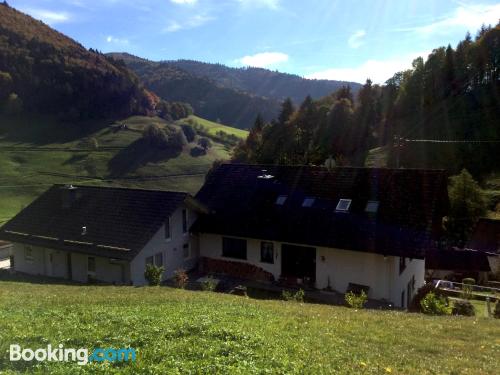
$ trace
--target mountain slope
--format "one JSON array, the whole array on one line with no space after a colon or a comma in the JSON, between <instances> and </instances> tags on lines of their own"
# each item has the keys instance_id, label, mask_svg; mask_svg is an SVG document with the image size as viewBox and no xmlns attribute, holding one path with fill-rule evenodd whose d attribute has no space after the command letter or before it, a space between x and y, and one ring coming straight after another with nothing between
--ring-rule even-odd
<instances>
[{"instance_id":1,"label":"mountain slope","mask_svg":"<svg viewBox=\"0 0 500 375\"><path fill-rule=\"evenodd\" d=\"M206 77L194 75L169 63L154 62L123 53L108 54L118 61L122 61L139 76L147 88L165 100L186 102L192 105L196 114L210 120L234 125L239 128L247 128L251 126L259 113L267 120L274 118L279 113L280 104L278 100L263 97L222 86Z\"/></svg>"},{"instance_id":2,"label":"mountain slope","mask_svg":"<svg viewBox=\"0 0 500 375\"><path fill-rule=\"evenodd\" d=\"M208 77L220 85L226 87L244 91L257 95L276 99L281 101L289 97L297 104L301 103L308 94L314 99L319 98L330 94L343 86L350 86L355 94L361 87L360 83L342 81L324 80L316 80L306 79L296 75L279 72L261 68L250 67L242 68L233 68L225 66L221 64L213 64L190 60L179 60L175 61L165 61L170 65L181 69L199 77Z\"/></svg>"},{"instance_id":3,"label":"mountain slope","mask_svg":"<svg viewBox=\"0 0 500 375\"><path fill-rule=\"evenodd\" d=\"M9 112L29 111L56 114L64 118L75 119L94 117L124 116L134 113L146 114L154 108L154 97L141 86L137 77L122 64L117 63L102 54L84 48L83 46L39 21L12 8L5 3L0 3L0 109Z\"/></svg>"}]
</instances>

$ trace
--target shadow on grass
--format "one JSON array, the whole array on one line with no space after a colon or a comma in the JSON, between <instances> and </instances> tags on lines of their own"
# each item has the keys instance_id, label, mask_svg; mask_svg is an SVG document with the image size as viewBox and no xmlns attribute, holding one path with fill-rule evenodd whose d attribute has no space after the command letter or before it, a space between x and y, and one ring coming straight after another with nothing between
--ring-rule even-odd
<instances>
[{"instance_id":1,"label":"shadow on grass","mask_svg":"<svg viewBox=\"0 0 500 375\"><path fill-rule=\"evenodd\" d=\"M108 163L108 168L110 172L110 177L118 177L123 176L134 171L148 163L156 163L174 158L180 155L182 149L177 150L171 149L160 149L150 145L145 139L140 138L118 152Z\"/></svg>"}]
</instances>

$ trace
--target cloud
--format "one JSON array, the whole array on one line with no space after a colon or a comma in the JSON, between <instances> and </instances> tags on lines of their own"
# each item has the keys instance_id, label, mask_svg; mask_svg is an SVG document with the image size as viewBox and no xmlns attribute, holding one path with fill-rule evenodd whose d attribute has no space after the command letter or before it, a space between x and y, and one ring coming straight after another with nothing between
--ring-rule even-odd
<instances>
[{"instance_id":1,"label":"cloud","mask_svg":"<svg viewBox=\"0 0 500 375\"><path fill-rule=\"evenodd\" d=\"M381 60L371 59L354 68L333 68L320 71L307 75L306 78L313 79L323 79L349 81L363 83L369 78L375 83L383 83L397 72L409 69L412 67L412 63L414 59L420 56L426 58L430 51L426 51L422 52L417 52Z\"/></svg>"},{"instance_id":2,"label":"cloud","mask_svg":"<svg viewBox=\"0 0 500 375\"><path fill-rule=\"evenodd\" d=\"M268 67L274 65L280 64L280 63L288 61L289 57L287 54L279 52L266 52L262 53L258 53L253 55L248 55L236 60L236 63L246 66L259 67Z\"/></svg>"},{"instance_id":3,"label":"cloud","mask_svg":"<svg viewBox=\"0 0 500 375\"><path fill-rule=\"evenodd\" d=\"M118 38L110 35L106 37L106 42L116 44L127 45L129 44L129 40L124 38Z\"/></svg>"},{"instance_id":4,"label":"cloud","mask_svg":"<svg viewBox=\"0 0 500 375\"><path fill-rule=\"evenodd\" d=\"M171 20L168 26L163 29L164 32L176 32L181 30L190 29L196 28L201 26L214 19L214 17L206 15L195 15L182 22L181 21Z\"/></svg>"},{"instance_id":5,"label":"cloud","mask_svg":"<svg viewBox=\"0 0 500 375\"><path fill-rule=\"evenodd\" d=\"M170 0L171 3L183 5L192 5L196 4L198 0Z\"/></svg>"},{"instance_id":6,"label":"cloud","mask_svg":"<svg viewBox=\"0 0 500 375\"><path fill-rule=\"evenodd\" d=\"M66 12L60 12L43 9L35 8L20 9L26 13L37 19L41 20L47 24L52 25L60 23L68 22L72 19L72 15Z\"/></svg>"},{"instance_id":7,"label":"cloud","mask_svg":"<svg viewBox=\"0 0 500 375\"><path fill-rule=\"evenodd\" d=\"M281 0L235 0L245 7L249 8L250 7L268 8L274 10L278 9L280 4Z\"/></svg>"},{"instance_id":8,"label":"cloud","mask_svg":"<svg viewBox=\"0 0 500 375\"><path fill-rule=\"evenodd\" d=\"M348 42L349 47L354 49L358 48L365 43L364 42L363 40L366 34L365 30L358 30L353 34L349 37Z\"/></svg>"},{"instance_id":9,"label":"cloud","mask_svg":"<svg viewBox=\"0 0 500 375\"><path fill-rule=\"evenodd\" d=\"M402 29L399 31L411 31L423 36L429 36L437 33L446 34L461 29L467 30L473 32L481 27L482 24L490 24L495 25L500 18L500 4L493 4L489 5L483 4L470 5L466 4L462 4L451 13L451 14L432 23L426 25Z\"/></svg>"}]
</instances>

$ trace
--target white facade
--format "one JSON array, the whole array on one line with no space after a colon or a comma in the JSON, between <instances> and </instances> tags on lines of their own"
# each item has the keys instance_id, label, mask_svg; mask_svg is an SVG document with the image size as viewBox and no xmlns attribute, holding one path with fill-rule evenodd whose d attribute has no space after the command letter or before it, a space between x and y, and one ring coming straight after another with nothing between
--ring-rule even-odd
<instances>
[{"instance_id":1,"label":"white facade","mask_svg":"<svg viewBox=\"0 0 500 375\"><path fill-rule=\"evenodd\" d=\"M397 307L407 308L408 294L411 298L414 294L424 283L425 264L424 260L405 258L404 266L400 274L400 258L395 256L384 256L379 254L330 248L316 247L316 288L323 289L330 286L333 290L344 293L350 283L369 286L368 298L388 301ZM261 240L253 239L247 239L247 260L228 258L222 256L222 236L213 234L200 234L200 256L214 259L248 263L261 268L266 271L272 273L275 279L280 279L281 273L282 243L274 242L274 264L261 262L260 255Z\"/></svg>"},{"instance_id":2,"label":"white facade","mask_svg":"<svg viewBox=\"0 0 500 375\"><path fill-rule=\"evenodd\" d=\"M170 216L170 239L165 239L165 229L164 224L131 262L81 253L71 252L16 243L13 245L12 252L14 262L13 267L15 271L31 274L68 279L79 282L86 283L91 278L97 281L109 283L143 285L147 283L144 277L146 263L149 257L155 259L155 255L162 254L164 270L163 280L172 277L176 270L182 268L188 270L193 268L196 264L199 252L197 238L189 235L189 229L196 218L195 212L182 205ZM187 216L187 231L183 227L183 210ZM94 259L89 263L89 257Z\"/></svg>"}]
</instances>

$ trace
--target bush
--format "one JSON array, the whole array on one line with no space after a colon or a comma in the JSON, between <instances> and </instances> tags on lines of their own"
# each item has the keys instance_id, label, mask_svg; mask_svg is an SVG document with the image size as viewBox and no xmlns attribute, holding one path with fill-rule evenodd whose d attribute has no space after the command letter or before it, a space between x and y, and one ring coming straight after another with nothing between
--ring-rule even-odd
<instances>
[{"instance_id":1,"label":"bush","mask_svg":"<svg viewBox=\"0 0 500 375\"><path fill-rule=\"evenodd\" d=\"M474 316L475 316L475 309L471 302L467 300L456 300L453 307L452 312L453 315Z\"/></svg>"},{"instance_id":2,"label":"bush","mask_svg":"<svg viewBox=\"0 0 500 375\"><path fill-rule=\"evenodd\" d=\"M171 150L180 152L187 143L186 137L182 131L175 130L173 129L169 129L168 134L168 136L167 147Z\"/></svg>"},{"instance_id":3,"label":"bush","mask_svg":"<svg viewBox=\"0 0 500 375\"><path fill-rule=\"evenodd\" d=\"M186 138L187 142L193 142L195 138L196 134L196 132L193 127L193 126L186 124L180 126Z\"/></svg>"},{"instance_id":4,"label":"bush","mask_svg":"<svg viewBox=\"0 0 500 375\"><path fill-rule=\"evenodd\" d=\"M499 300L496 304L494 312L494 314L493 314L495 318L500 319L500 302Z\"/></svg>"},{"instance_id":5,"label":"bush","mask_svg":"<svg viewBox=\"0 0 500 375\"><path fill-rule=\"evenodd\" d=\"M294 293L290 291L283 290L282 293L282 297L285 301L289 301L304 302L305 293L304 290L300 289L295 293Z\"/></svg>"},{"instance_id":6,"label":"bush","mask_svg":"<svg viewBox=\"0 0 500 375\"><path fill-rule=\"evenodd\" d=\"M462 281L463 285L462 286L462 297L467 299L471 299L472 297L472 285L476 284L475 283L475 280L472 278L464 278Z\"/></svg>"},{"instance_id":7,"label":"bush","mask_svg":"<svg viewBox=\"0 0 500 375\"><path fill-rule=\"evenodd\" d=\"M429 292L420 302L422 312L426 314L433 315L448 315L451 313L451 309L449 305L449 302L447 297L437 295L433 292Z\"/></svg>"},{"instance_id":8,"label":"bush","mask_svg":"<svg viewBox=\"0 0 500 375\"><path fill-rule=\"evenodd\" d=\"M175 271L174 276L174 283L177 288L184 289L186 286L189 280L189 278L185 270L183 269L179 269Z\"/></svg>"},{"instance_id":9,"label":"bush","mask_svg":"<svg viewBox=\"0 0 500 375\"><path fill-rule=\"evenodd\" d=\"M408 309L409 311L416 312L422 312L421 303L421 302L428 293L432 292L437 296L441 296L446 297L445 293L441 290L440 289L436 289L434 285L431 283L426 283L426 284L419 288L413 298Z\"/></svg>"},{"instance_id":10,"label":"bush","mask_svg":"<svg viewBox=\"0 0 500 375\"><path fill-rule=\"evenodd\" d=\"M362 290L361 293L357 294L351 291L345 294L345 300L348 306L352 308L358 309L362 309L366 303L368 298L364 290Z\"/></svg>"},{"instance_id":11,"label":"bush","mask_svg":"<svg viewBox=\"0 0 500 375\"><path fill-rule=\"evenodd\" d=\"M203 291L215 291L215 290L217 286L217 282L213 277L209 276L208 278L201 283L201 287Z\"/></svg>"},{"instance_id":12,"label":"bush","mask_svg":"<svg viewBox=\"0 0 500 375\"><path fill-rule=\"evenodd\" d=\"M164 267L158 267L152 264L148 264L147 263L146 268L144 275L150 286L156 286L160 285L162 277L162 275L164 271Z\"/></svg>"},{"instance_id":13,"label":"bush","mask_svg":"<svg viewBox=\"0 0 500 375\"><path fill-rule=\"evenodd\" d=\"M147 126L144 130L143 134L143 138L150 146L161 149L166 149L169 145L169 139L164 131L156 124L152 124Z\"/></svg>"},{"instance_id":14,"label":"bush","mask_svg":"<svg viewBox=\"0 0 500 375\"><path fill-rule=\"evenodd\" d=\"M205 151L209 148L212 147L212 143L211 142L208 138L204 137L203 137L198 140L198 145L204 149Z\"/></svg>"}]
</instances>

